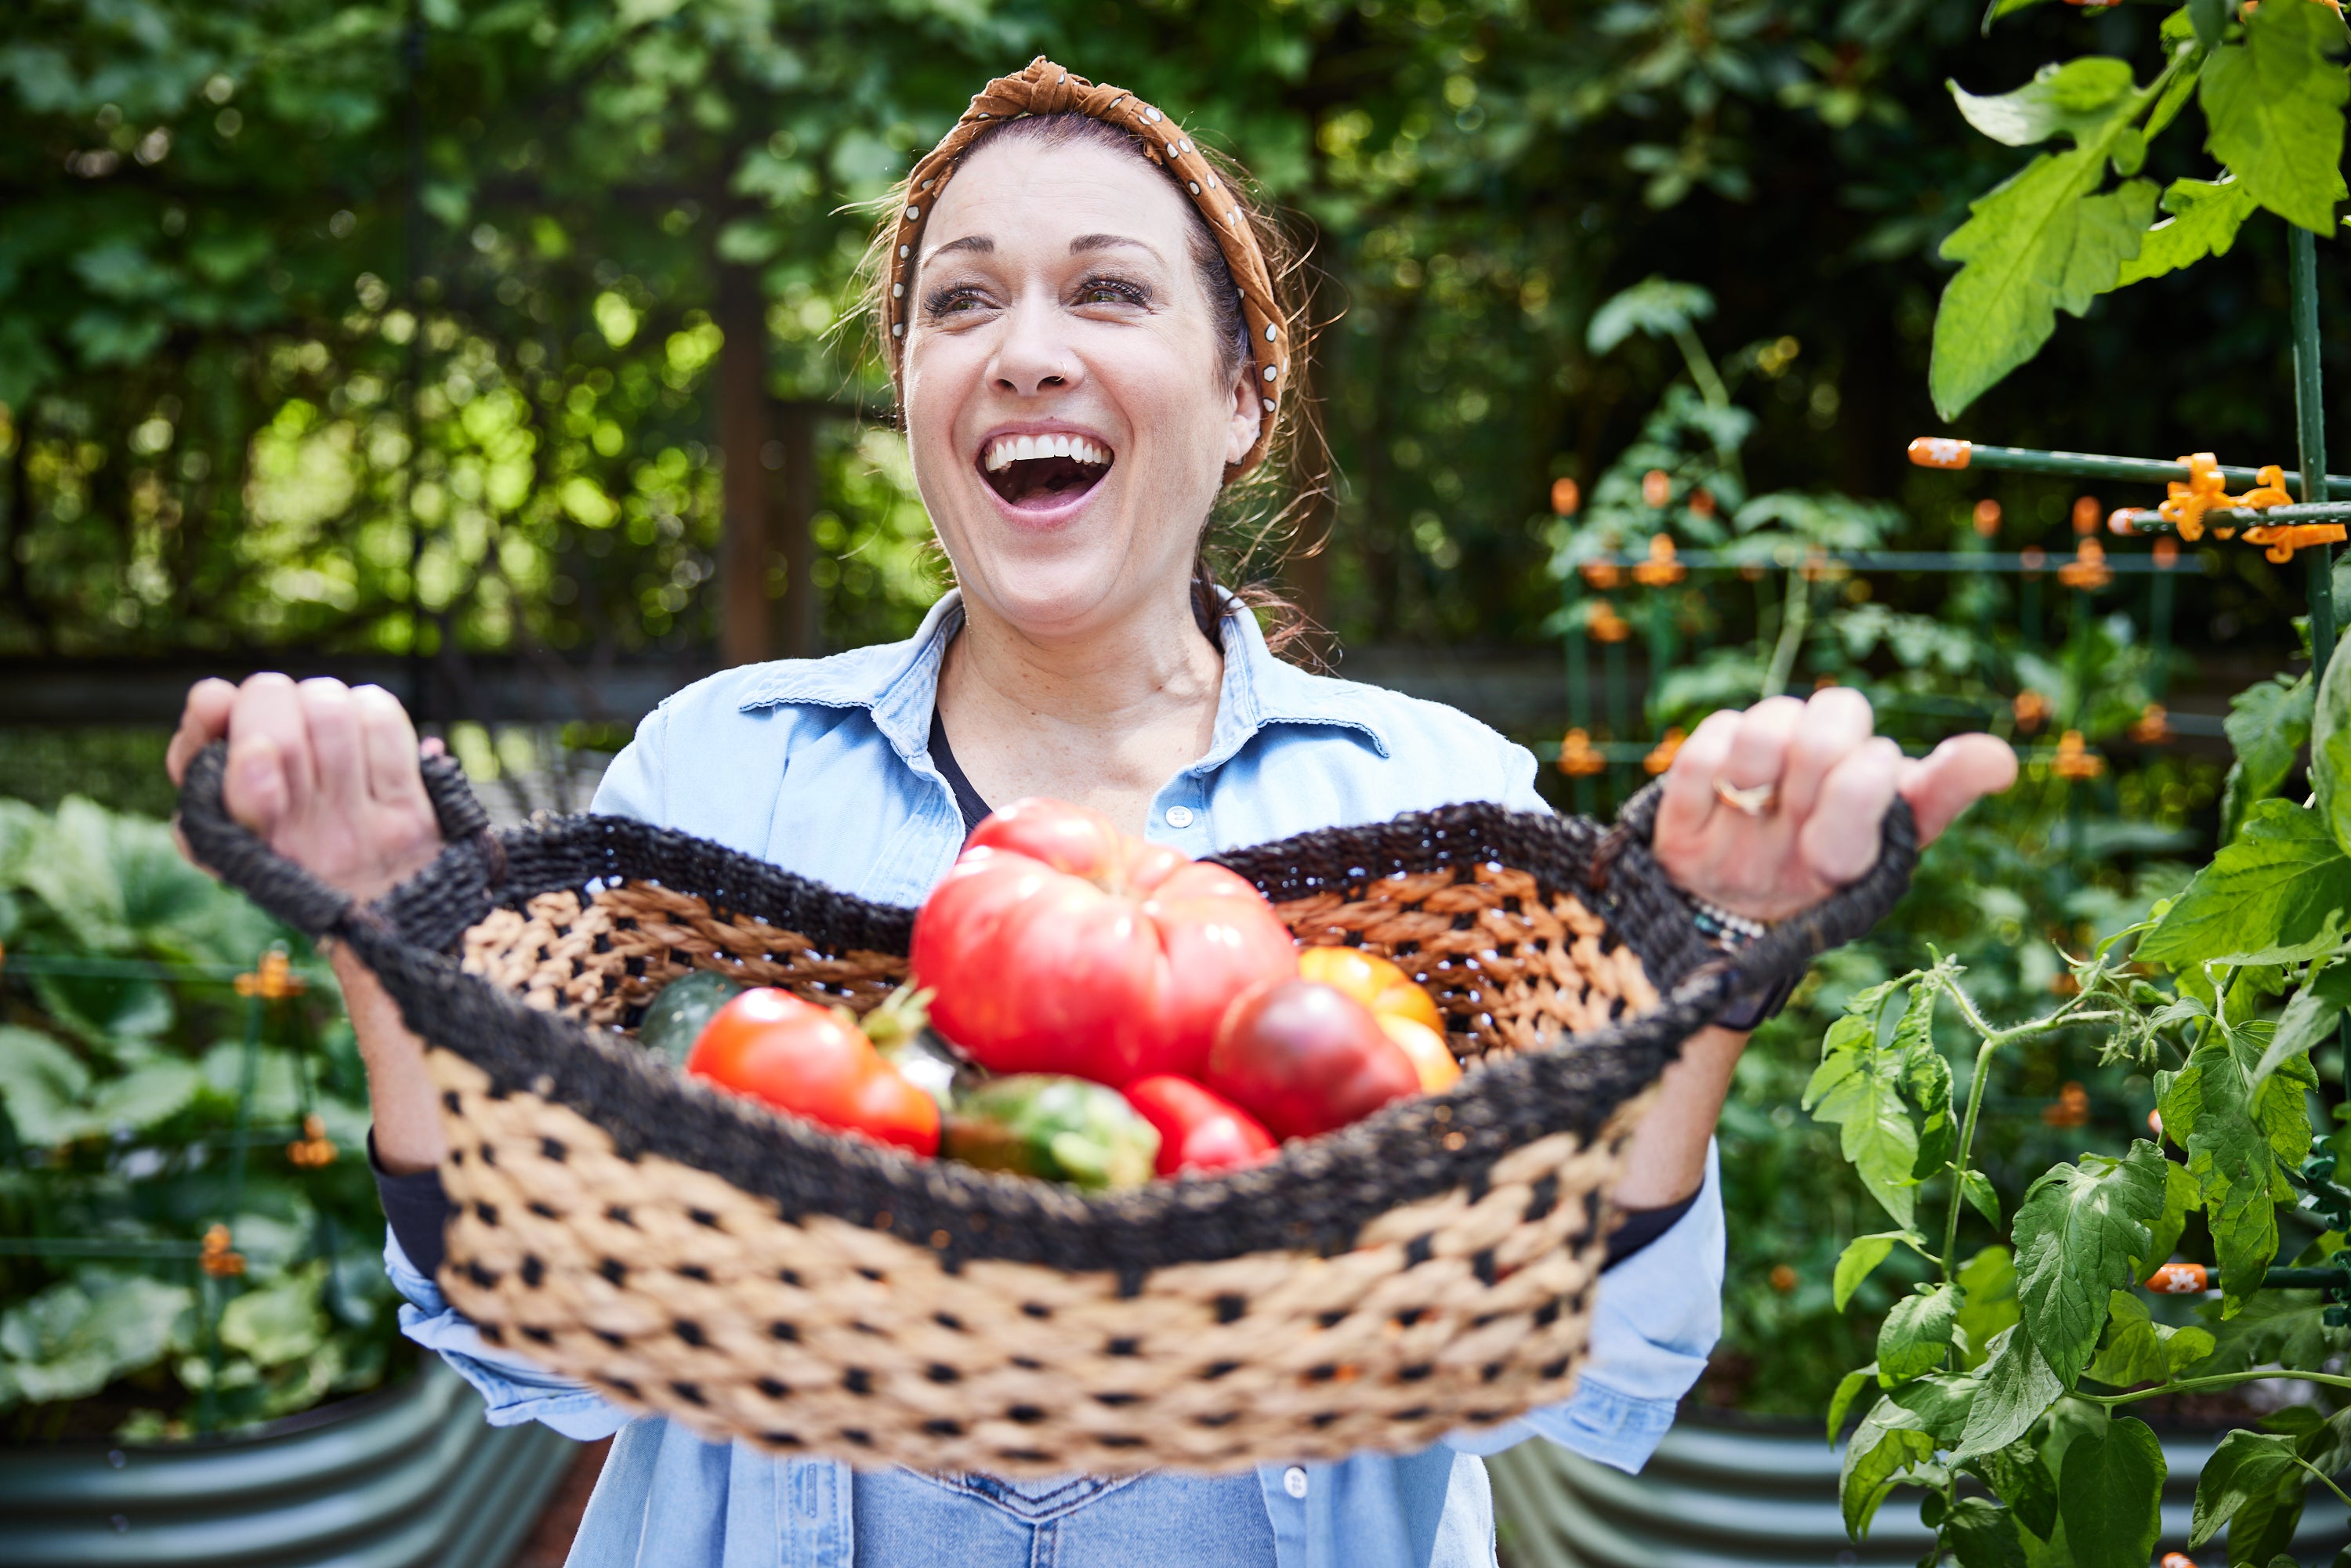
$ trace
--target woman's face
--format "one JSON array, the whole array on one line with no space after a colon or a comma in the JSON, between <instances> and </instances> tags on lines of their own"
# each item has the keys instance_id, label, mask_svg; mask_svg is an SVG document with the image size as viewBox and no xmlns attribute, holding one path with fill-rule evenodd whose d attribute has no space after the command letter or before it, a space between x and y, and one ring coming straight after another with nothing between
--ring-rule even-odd
<instances>
[{"instance_id":1,"label":"woman's face","mask_svg":"<svg viewBox=\"0 0 2351 1568\"><path fill-rule=\"evenodd\" d=\"M1188 242L1189 209L1164 176L1124 150L1014 139L987 141L956 171L925 226L905 349L904 402L915 481L967 597L1040 641L1075 637L1113 622L1188 581L1196 538L1228 465L1254 443L1259 417L1244 360L1230 375Z\"/></svg>"}]
</instances>

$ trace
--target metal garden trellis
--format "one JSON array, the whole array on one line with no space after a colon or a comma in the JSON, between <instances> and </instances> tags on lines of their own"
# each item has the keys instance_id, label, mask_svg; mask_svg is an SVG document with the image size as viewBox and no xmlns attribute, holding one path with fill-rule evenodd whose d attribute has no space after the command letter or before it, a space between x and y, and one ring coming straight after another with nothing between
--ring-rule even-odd
<instances>
[{"instance_id":1,"label":"metal garden trellis","mask_svg":"<svg viewBox=\"0 0 2351 1568\"><path fill-rule=\"evenodd\" d=\"M1606 600L1589 598L1574 574L1563 579L1562 605L1571 730L1556 758L1573 779L1577 810L1592 809L1592 780L1635 764L1658 772L1671 755L1669 737L1635 740L1625 646L1635 629ZM2299 494L2298 502L2261 509L2220 507L2202 514L2218 529L2351 523L2351 476L2325 473L2314 237L2288 225L2298 466L2277 476ZM1792 544L1772 565L1813 578L1873 572L1950 572L2018 577L2024 588L2022 619L2032 628L2038 622L2037 588L2045 576L2064 576L2068 563L2043 551L1806 551ZM1953 438L1920 437L1908 446L1912 462L1926 467L2035 473L2106 482L2160 484L2191 479L2192 463L1985 445ZM1729 550L1678 550L1659 532L1646 555L1604 553L1585 562L1583 570L1609 580L1621 573L1646 586L1668 587L1687 572L1758 571L1751 554ZM2151 578L2147 621L2158 646L2168 645L2178 562L2176 549L2147 557L2109 557L2085 547L2079 562L2109 577L2144 575ZM2303 547L2314 672L2323 672L2333 655L2337 628L2331 591L2332 553L2324 544ZM1646 610L1652 677L1676 656L1670 603L1656 594ZM1603 645L1602 687L1609 739L1593 741L1588 640ZM2123 507L2109 522L2117 533L2160 533L2171 528L2155 511ZM2225 484L2254 486L2262 471L2215 464L2210 470ZM1809 599L1792 595L1788 613L1805 613Z\"/></svg>"},{"instance_id":2,"label":"metal garden trellis","mask_svg":"<svg viewBox=\"0 0 2351 1568\"><path fill-rule=\"evenodd\" d=\"M250 1155L256 1144L286 1143L287 1159L299 1168L316 1169L333 1161L336 1152L315 1109L316 1091L307 1069L295 1074L304 1119L298 1128L259 1128L249 1116L267 1023L285 1002L307 990L281 943L262 953L251 970L223 965L176 965L141 960L59 956L0 952L0 981L39 976L118 981L149 981L227 988L245 1001L235 1106L228 1145L225 1197L196 1239L173 1240L55 1236L0 1237L0 1256L187 1264L197 1303L197 1331L212 1375L199 1393L196 1429L207 1433L218 1425L216 1385L224 1359L217 1323L244 1271L244 1258L235 1250L234 1226L240 1216ZM324 1289L337 1290L332 1262L338 1247L333 1219L323 1207L315 1207L311 1254L329 1260Z\"/></svg>"}]
</instances>

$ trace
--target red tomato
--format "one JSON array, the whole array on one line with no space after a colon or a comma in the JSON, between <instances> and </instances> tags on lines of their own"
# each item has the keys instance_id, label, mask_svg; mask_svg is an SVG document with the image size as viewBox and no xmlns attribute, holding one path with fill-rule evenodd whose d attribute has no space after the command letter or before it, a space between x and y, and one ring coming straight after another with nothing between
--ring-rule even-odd
<instances>
[{"instance_id":1,"label":"red tomato","mask_svg":"<svg viewBox=\"0 0 2351 1568\"><path fill-rule=\"evenodd\" d=\"M1238 1107L1197 1083L1172 1075L1156 1075L1127 1085L1124 1097L1161 1134L1156 1169L1160 1176L1173 1176L1185 1169L1213 1172L1251 1166L1272 1156L1278 1151L1274 1139L1260 1124Z\"/></svg>"},{"instance_id":2,"label":"red tomato","mask_svg":"<svg viewBox=\"0 0 2351 1568\"><path fill-rule=\"evenodd\" d=\"M1263 985L1237 998L1225 1019L1207 1064L1206 1084L1253 1114L1279 1137L1316 1135L1358 1121L1389 1102L1420 1092L1421 1078L1410 1057L1389 1038L1369 1009L1329 984L1292 977Z\"/></svg>"},{"instance_id":3,"label":"red tomato","mask_svg":"<svg viewBox=\"0 0 2351 1568\"><path fill-rule=\"evenodd\" d=\"M936 1153L941 1131L938 1103L882 1060L865 1035L841 1016L776 988L765 988L745 992L714 1015L688 1054L684 1071L727 1089L839 1130L856 1132L925 1156Z\"/></svg>"},{"instance_id":4,"label":"red tomato","mask_svg":"<svg viewBox=\"0 0 2351 1568\"><path fill-rule=\"evenodd\" d=\"M991 1071L1072 1074L1116 1086L1161 1072L1196 1077L1230 998L1252 985L1297 972L1291 936L1260 894L1232 872L1120 835L1101 814L1057 801L1025 799L986 821L916 916L910 958L916 985L935 988L930 1009L935 1026Z\"/></svg>"}]
</instances>

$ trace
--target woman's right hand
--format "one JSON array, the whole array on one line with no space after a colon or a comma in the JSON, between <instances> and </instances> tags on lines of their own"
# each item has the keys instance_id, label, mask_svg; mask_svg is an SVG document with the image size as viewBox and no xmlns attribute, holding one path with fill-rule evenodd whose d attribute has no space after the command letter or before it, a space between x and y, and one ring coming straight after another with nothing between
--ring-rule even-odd
<instances>
[{"instance_id":1,"label":"woman's right hand","mask_svg":"<svg viewBox=\"0 0 2351 1568\"><path fill-rule=\"evenodd\" d=\"M166 757L175 785L198 750L225 735L229 741L224 800L230 815L285 857L355 900L371 901L427 864L442 847L438 821L423 788L417 736L400 702L379 685L351 688L329 677L296 682L281 674L260 674L238 685L214 678L193 685Z\"/></svg>"}]
</instances>

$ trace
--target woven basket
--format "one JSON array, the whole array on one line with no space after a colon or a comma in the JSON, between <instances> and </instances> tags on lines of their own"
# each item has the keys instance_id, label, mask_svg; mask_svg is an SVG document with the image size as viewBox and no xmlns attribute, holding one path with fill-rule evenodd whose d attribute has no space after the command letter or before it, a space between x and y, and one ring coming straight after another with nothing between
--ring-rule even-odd
<instances>
[{"instance_id":1,"label":"woven basket","mask_svg":"<svg viewBox=\"0 0 2351 1568\"><path fill-rule=\"evenodd\" d=\"M1411 1448L1566 1398L1583 1354L1622 1146L1679 1044L1735 995L1797 974L1813 954L1865 930L1907 886L1916 834L1898 804L1867 877L1745 950L1735 967L1702 941L1646 846L1655 790L1628 804L1615 828L1472 804L1303 836L1221 857L1265 893L1305 945L1358 944L1393 957L1435 995L1468 1073L1450 1092L1406 1101L1252 1169L1102 1196L898 1154L687 1081L622 1035L661 984L700 967L863 1009L904 979L913 911L861 902L720 846L620 818L578 816L495 834L452 764L427 769L450 848L421 875L362 909L272 853L222 813L219 747L191 767L181 821L198 858L294 925L348 942L422 1037L444 1103L451 1219L441 1288L487 1337L622 1404L783 1453L1009 1475L1232 1470L1256 1464Z\"/></svg>"}]
</instances>

